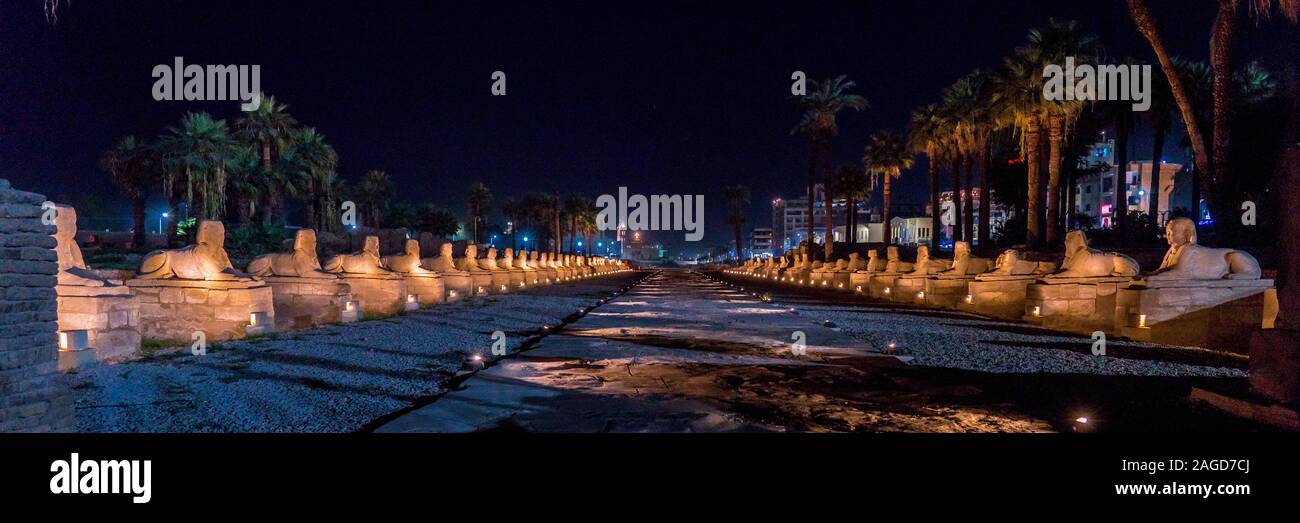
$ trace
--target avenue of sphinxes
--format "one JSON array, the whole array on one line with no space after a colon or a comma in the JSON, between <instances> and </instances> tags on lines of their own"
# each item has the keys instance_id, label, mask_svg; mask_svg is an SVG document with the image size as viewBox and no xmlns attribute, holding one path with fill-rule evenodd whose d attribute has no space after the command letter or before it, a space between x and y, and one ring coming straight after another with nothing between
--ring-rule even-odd
<instances>
[{"instance_id":1,"label":"avenue of sphinxes","mask_svg":"<svg viewBox=\"0 0 1300 523\"><path fill-rule=\"evenodd\" d=\"M350 287L339 274L324 271L319 261L315 230L299 229L295 234L291 252L265 254L254 259L248 265L248 273L264 281L272 288L276 314L276 329L303 328L325 324L357 320L359 311L353 302Z\"/></svg>"},{"instance_id":2,"label":"avenue of sphinxes","mask_svg":"<svg viewBox=\"0 0 1300 523\"><path fill-rule=\"evenodd\" d=\"M371 235L365 237L362 250L356 253L336 255L325 262L323 266L324 270L337 275L349 285L352 300L358 302L361 314L383 316L396 314L406 309L408 298L406 282L401 275L383 267L378 237Z\"/></svg>"}]
</instances>

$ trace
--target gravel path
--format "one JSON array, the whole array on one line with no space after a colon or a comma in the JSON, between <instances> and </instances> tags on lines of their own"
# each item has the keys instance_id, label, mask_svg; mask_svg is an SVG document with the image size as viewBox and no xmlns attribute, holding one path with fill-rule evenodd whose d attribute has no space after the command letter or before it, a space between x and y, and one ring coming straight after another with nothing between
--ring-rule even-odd
<instances>
[{"instance_id":1,"label":"gravel path","mask_svg":"<svg viewBox=\"0 0 1300 523\"><path fill-rule=\"evenodd\" d=\"M511 352L544 324L556 324L565 316L639 277L633 272L572 284L537 288L525 292L446 304L392 318L275 334L261 338L212 344L205 355L195 356L186 351L84 369L72 376L76 400L76 429L85 432L355 432L374 420L441 393L449 379L476 366L469 359L476 354L490 355L493 331L504 331Z\"/></svg>"}]
</instances>

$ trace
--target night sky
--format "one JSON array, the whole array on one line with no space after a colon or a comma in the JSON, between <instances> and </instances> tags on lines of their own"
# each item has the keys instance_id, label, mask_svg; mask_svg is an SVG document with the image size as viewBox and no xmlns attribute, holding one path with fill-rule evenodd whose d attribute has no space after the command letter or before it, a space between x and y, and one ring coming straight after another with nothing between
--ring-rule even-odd
<instances>
[{"instance_id":1,"label":"night sky","mask_svg":"<svg viewBox=\"0 0 1300 523\"><path fill-rule=\"evenodd\" d=\"M901 128L913 107L936 100L941 89L975 67L993 68L1024 39L1026 30L1051 18L1076 19L1100 37L1109 55L1155 59L1128 19L1122 0L1083 2L1014 1L888 2L545 2L311 2L63 1L57 25L46 23L40 0L11 0L0 3L0 175L16 186L68 201L87 191L99 191L121 208L119 223L129 225L125 203L96 164L100 153L122 135L156 136L188 110L205 110L232 121L239 116L237 102L154 102L152 67L182 55L189 64L261 64L263 89L289 105L292 115L321 131L340 153L340 175L355 180L368 169L384 169L396 180L399 198L414 203L433 201L463 214L466 186L481 179L501 198L536 190L595 195L616 192L620 184L637 193L705 194L707 241L689 246L686 253L730 239L720 187L741 182L754 190L751 225L769 225L771 196L800 197L808 168L804 139L787 135L800 114L787 102L791 71L802 70L815 78L847 73L873 105L868 112L843 115L835 163L857 161L869 133L882 128ZM1175 54L1204 60L1215 1L1150 2ZM1241 55L1273 62L1298 53L1295 29L1243 21ZM923 161L902 179L899 202L923 202L927 191ZM494 69L508 73L509 96L493 98L488 91ZM657 238L682 248L681 232ZM1138 136L1134 159L1149 149Z\"/></svg>"}]
</instances>

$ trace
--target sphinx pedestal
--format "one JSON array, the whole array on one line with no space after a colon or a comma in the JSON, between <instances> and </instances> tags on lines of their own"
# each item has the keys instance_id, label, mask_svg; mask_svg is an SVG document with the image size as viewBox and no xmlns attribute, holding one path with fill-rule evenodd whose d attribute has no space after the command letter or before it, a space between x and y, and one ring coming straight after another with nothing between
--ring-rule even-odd
<instances>
[{"instance_id":1,"label":"sphinx pedestal","mask_svg":"<svg viewBox=\"0 0 1300 523\"><path fill-rule=\"evenodd\" d=\"M473 295L474 288L472 278L469 273L463 272L442 272L440 276L446 292L446 301L451 302L463 297Z\"/></svg>"},{"instance_id":2,"label":"sphinx pedestal","mask_svg":"<svg viewBox=\"0 0 1300 523\"><path fill-rule=\"evenodd\" d=\"M510 288L517 290L525 287L528 285L525 272L521 269L510 269L507 271L508 275Z\"/></svg>"},{"instance_id":3,"label":"sphinx pedestal","mask_svg":"<svg viewBox=\"0 0 1300 523\"><path fill-rule=\"evenodd\" d=\"M275 313L275 325L277 329L299 329L328 324L338 323L355 319L355 313L349 318L344 317L348 302L352 299L349 285L341 279L325 278L309 278L290 276L267 276L262 278L272 290Z\"/></svg>"},{"instance_id":4,"label":"sphinx pedestal","mask_svg":"<svg viewBox=\"0 0 1300 523\"><path fill-rule=\"evenodd\" d=\"M900 303L921 304L925 304L925 298L924 293L930 275L900 275L895 281L890 297L891 301Z\"/></svg>"},{"instance_id":5,"label":"sphinx pedestal","mask_svg":"<svg viewBox=\"0 0 1300 523\"><path fill-rule=\"evenodd\" d=\"M524 280L529 287L534 287L539 285L541 281L540 271L536 270L530 269L524 271Z\"/></svg>"},{"instance_id":6,"label":"sphinx pedestal","mask_svg":"<svg viewBox=\"0 0 1300 523\"><path fill-rule=\"evenodd\" d=\"M190 344L194 332L203 332L208 342L242 338L250 334L257 334L274 330L275 312L272 288L262 280L217 281L170 279L134 279L124 282L138 302L141 332L146 338Z\"/></svg>"},{"instance_id":7,"label":"sphinx pedestal","mask_svg":"<svg viewBox=\"0 0 1300 523\"><path fill-rule=\"evenodd\" d=\"M402 274L406 288L406 293L415 295L419 306L423 307L443 303L446 299L446 289L442 277L437 274Z\"/></svg>"},{"instance_id":8,"label":"sphinx pedestal","mask_svg":"<svg viewBox=\"0 0 1300 523\"><path fill-rule=\"evenodd\" d=\"M1040 280L1027 286L1023 320L1049 328L1085 334L1100 331L1110 334L1115 334L1115 309L1118 287L1129 284L1131 277L1100 277L1059 278L1048 280Z\"/></svg>"},{"instance_id":9,"label":"sphinx pedestal","mask_svg":"<svg viewBox=\"0 0 1300 523\"><path fill-rule=\"evenodd\" d=\"M490 293L493 287L492 273L485 271L472 271L468 273L471 279L472 296L482 295Z\"/></svg>"},{"instance_id":10,"label":"sphinx pedestal","mask_svg":"<svg viewBox=\"0 0 1300 523\"><path fill-rule=\"evenodd\" d=\"M855 294L864 295L869 295L870 282L874 273L862 271L859 271L849 274L849 289Z\"/></svg>"},{"instance_id":11,"label":"sphinx pedestal","mask_svg":"<svg viewBox=\"0 0 1300 523\"><path fill-rule=\"evenodd\" d=\"M1007 320L1017 320L1025 317L1027 287L1038 279L1039 275L980 275L968 283L966 293L970 298L968 302L964 297L956 304L959 310Z\"/></svg>"},{"instance_id":12,"label":"sphinx pedestal","mask_svg":"<svg viewBox=\"0 0 1300 523\"><path fill-rule=\"evenodd\" d=\"M85 331L87 351L83 352L60 351L60 369L72 368L84 363L117 359L131 356L139 352L141 341L139 304L132 296L130 289L124 286L101 287L56 285L58 328L60 332Z\"/></svg>"},{"instance_id":13,"label":"sphinx pedestal","mask_svg":"<svg viewBox=\"0 0 1300 523\"><path fill-rule=\"evenodd\" d=\"M360 301L360 307L362 315L379 316L390 316L398 314L405 309L407 291L405 282L401 275L393 273L367 274L356 274L342 273L342 280L349 286L353 300Z\"/></svg>"},{"instance_id":14,"label":"sphinx pedestal","mask_svg":"<svg viewBox=\"0 0 1300 523\"><path fill-rule=\"evenodd\" d=\"M497 271L490 271L491 279L491 285L488 291L495 294L502 294L511 292L511 281L510 272L503 270L499 270Z\"/></svg>"},{"instance_id":15,"label":"sphinx pedestal","mask_svg":"<svg viewBox=\"0 0 1300 523\"><path fill-rule=\"evenodd\" d=\"M1118 289L1114 321L1121 335L1137 340L1176 345L1187 345L1245 353L1249 351L1248 339L1265 323L1266 292L1273 287L1273 279L1253 280L1139 280Z\"/></svg>"},{"instance_id":16,"label":"sphinx pedestal","mask_svg":"<svg viewBox=\"0 0 1300 523\"><path fill-rule=\"evenodd\" d=\"M894 273L882 272L872 274L867 289L868 296L872 298L879 299L890 300L894 294L894 288L896 280L904 273Z\"/></svg>"},{"instance_id":17,"label":"sphinx pedestal","mask_svg":"<svg viewBox=\"0 0 1300 523\"><path fill-rule=\"evenodd\" d=\"M976 280L974 275L934 275L926 280L923 304L932 307L950 309L957 309L960 304L964 303L965 297L969 291L969 285Z\"/></svg>"}]
</instances>

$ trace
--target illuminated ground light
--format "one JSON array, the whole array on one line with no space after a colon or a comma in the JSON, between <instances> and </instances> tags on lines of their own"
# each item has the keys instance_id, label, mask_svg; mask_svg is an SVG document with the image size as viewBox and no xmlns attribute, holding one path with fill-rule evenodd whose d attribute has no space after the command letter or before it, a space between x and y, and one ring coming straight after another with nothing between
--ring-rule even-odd
<instances>
[{"instance_id":1,"label":"illuminated ground light","mask_svg":"<svg viewBox=\"0 0 1300 523\"><path fill-rule=\"evenodd\" d=\"M973 303L973 297L971 294L967 294L964 299L965 303L969 304Z\"/></svg>"},{"instance_id":2,"label":"illuminated ground light","mask_svg":"<svg viewBox=\"0 0 1300 523\"><path fill-rule=\"evenodd\" d=\"M925 297L925 292L923 291L919 291L917 294L917 298L923 300Z\"/></svg>"},{"instance_id":3,"label":"illuminated ground light","mask_svg":"<svg viewBox=\"0 0 1300 523\"><path fill-rule=\"evenodd\" d=\"M504 284L500 286L500 290L505 293L508 289L507 285L504 285Z\"/></svg>"},{"instance_id":4,"label":"illuminated ground light","mask_svg":"<svg viewBox=\"0 0 1300 523\"><path fill-rule=\"evenodd\" d=\"M70 330L68 331L60 331L58 334L60 351L76 351L88 348L88 330Z\"/></svg>"},{"instance_id":5,"label":"illuminated ground light","mask_svg":"<svg viewBox=\"0 0 1300 523\"><path fill-rule=\"evenodd\" d=\"M896 342L894 341L890 341L886 346L886 353L893 353L897 347Z\"/></svg>"},{"instance_id":6,"label":"illuminated ground light","mask_svg":"<svg viewBox=\"0 0 1300 523\"><path fill-rule=\"evenodd\" d=\"M454 290L449 290L448 293L448 298L451 299L455 299L457 296L457 292Z\"/></svg>"},{"instance_id":7,"label":"illuminated ground light","mask_svg":"<svg viewBox=\"0 0 1300 523\"><path fill-rule=\"evenodd\" d=\"M486 291L484 287L480 286L477 289L477 294L482 295L482 294L486 294Z\"/></svg>"},{"instance_id":8,"label":"illuminated ground light","mask_svg":"<svg viewBox=\"0 0 1300 523\"><path fill-rule=\"evenodd\" d=\"M1098 420L1087 414L1082 414L1072 419L1072 427L1075 432L1091 432L1095 430L1095 427Z\"/></svg>"},{"instance_id":9,"label":"illuminated ground light","mask_svg":"<svg viewBox=\"0 0 1300 523\"><path fill-rule=\"evenodd\" d=\"M891 294L891 288L889 287L885 287L883 291L883 293L887 295Z\"/></svg>"},{"instance_id":10,"label":"illuminated ground light","mask_svg":"<svg viewBox=\"0 0 1300 523\"><path fill-rule=\"evenodd\" d=\"M863 287L859 285L855 287L855 292L861 293L863 289Z\"/></svg>"},{"instance_id":11,"label":"illuminated ground light","mask_svg":"<svg viewBox=\"0 0 1300 523\"><path fill-rule=\"evenodd\" d=\"M1033 316L1037 317L1041 316L1041 306L1034 306L1032 312Z\"/></svg>"},{"instance_id":12,"label":"illuminated ground light","mask_svg":"<svg viewBox=\"0 0 1300 523\"><path fill-rule=\"evenodd\" d=\"M1147 314L1140 314L1138 318L1139 319L1138 324L1138 328L1148 328L1147 323Z\"/></svg>"}]
</instances>

